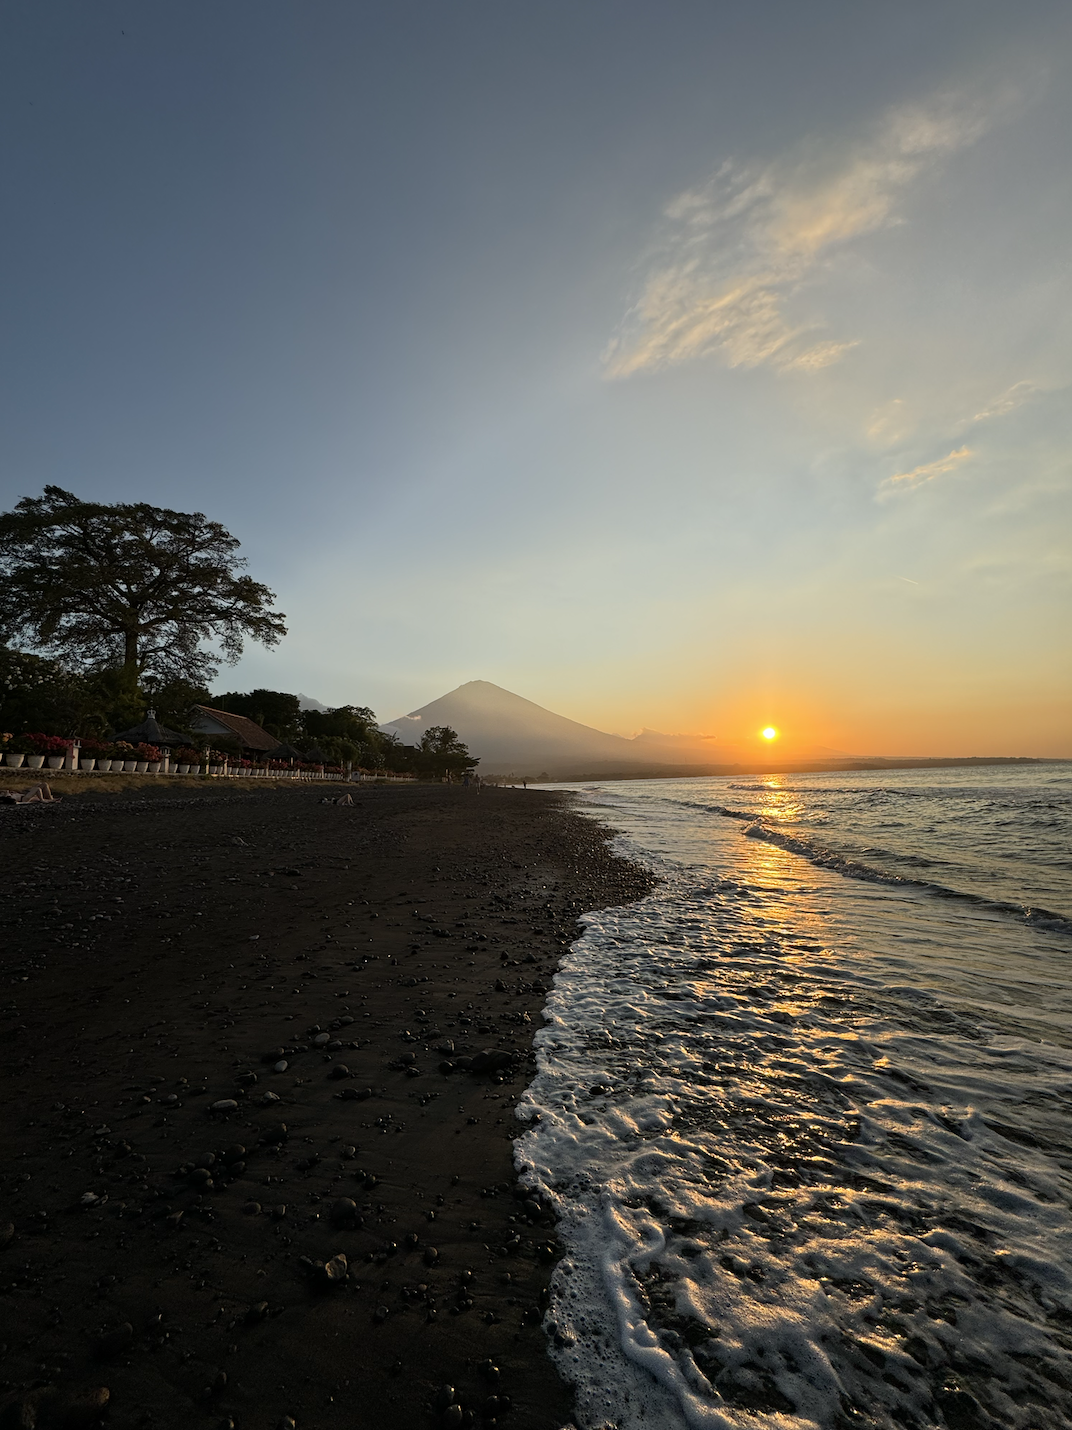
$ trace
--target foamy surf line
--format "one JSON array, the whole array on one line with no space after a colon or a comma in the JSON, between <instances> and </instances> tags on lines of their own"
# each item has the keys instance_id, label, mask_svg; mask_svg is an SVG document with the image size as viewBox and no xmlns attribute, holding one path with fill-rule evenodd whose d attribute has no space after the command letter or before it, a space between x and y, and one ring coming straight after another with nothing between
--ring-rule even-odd
<instances>
[{"instance_id":1,"label":"foamy surf line","mask_svg":"<svg viewBox=\"0 0 1072 1430\"><path fill-rule=\"evenodd\" d=\"M867 1424L899 1430L938 1425L1053 1430L1072 1422L1072 1272L1066 1130L1055 1116L1072 1090L1072 1053L1018 1039L987 1039L976 1025L918 989L883 987L814 942L814 929L772 928L764 902L709 874L648 858L668 882L639 906L587 915L585 933L562 962L537 1040L538 1071L519 1112L529 1127L515 1145L521 1175L556 1205L565 1255L555 1275L547 1324L551 1356L577 1392L577 1418L584 1430L692 1426L799 1430Z\"/></svg>"}]
</instances>

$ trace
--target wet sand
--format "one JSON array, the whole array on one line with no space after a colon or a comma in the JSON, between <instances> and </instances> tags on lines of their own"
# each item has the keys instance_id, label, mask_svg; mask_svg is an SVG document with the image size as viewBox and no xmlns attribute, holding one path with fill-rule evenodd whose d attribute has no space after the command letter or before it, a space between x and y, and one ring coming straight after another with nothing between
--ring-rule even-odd
<instances>
[{"instance_id":1,"label":"wet sand","mask_svg":"<svg viewBox=\"0 0 1072 1430\"><path fill-rule=\"evenodd\" d=\"M570 1420L570 1397L545 1355L541 1307L555 1252L553 1221L517 1195L511 1148L516 1101L532 1073L531 1040L559 953L575 938L578 913L642 896L647 876L608 853L599 829L550 792L415 786L354 789L354 808L320 804L337 786L234 791L223 785L101 795L44 807L0 808L4 889L0 933L0 1074L3 1080L0 1252L0 1427L91 1426L107 1392L110 1424L134 1427L204 1426L244 1430L471 1425L553 1430Z\"/></svg>"}]
</instances>

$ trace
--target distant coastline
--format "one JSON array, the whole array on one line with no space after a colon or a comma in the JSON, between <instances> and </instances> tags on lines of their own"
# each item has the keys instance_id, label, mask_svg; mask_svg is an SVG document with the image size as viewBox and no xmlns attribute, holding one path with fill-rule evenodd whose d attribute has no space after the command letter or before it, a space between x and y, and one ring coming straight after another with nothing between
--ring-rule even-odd
<instances>
[{"instance_id":1,"label":"distant coastline","mask_svg":"<svg viewBox=\"0 0 1072 1430\"><path fill-rule=\"evenodd\" d=\"M967 757L869 757L823 761L804 761L760 762L728 764L602 768L590 766L583 770L571 770L567 773L542 771L540 775L518 773L499 778L555 783L603 780L672 779L734 775L813 773L832 771L904 770L915 769L1021 765L1072 764L1070 760L1059 758L999 756L973 756Z\"/></svg>"}]
</instances>

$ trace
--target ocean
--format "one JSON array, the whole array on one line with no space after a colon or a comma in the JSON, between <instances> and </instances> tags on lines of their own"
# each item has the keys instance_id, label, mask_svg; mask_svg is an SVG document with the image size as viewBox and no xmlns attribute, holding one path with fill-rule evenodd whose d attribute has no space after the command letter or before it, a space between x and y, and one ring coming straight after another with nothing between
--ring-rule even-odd
<instances>
[{"instance_id":1,"label":"ocean","mask_svg":"<svg viewBox=\"0 0 1072 1430\"><path fill-rule=\"evenodd\" d=\"M967 768L571 784L578 807L616 830L616 849L659 875L656 891L636 906L592 912L558 972L537 1040L538 1071L521 1104L516 1156L523 1179L556 1208L564 1254L555 1272L546 1324L550 1354L575 1391L582 1430L693 1427L847 1430L851 1427L1049 1430L1072 1425L1072 765Z\"/></svg>"}]
</instances>

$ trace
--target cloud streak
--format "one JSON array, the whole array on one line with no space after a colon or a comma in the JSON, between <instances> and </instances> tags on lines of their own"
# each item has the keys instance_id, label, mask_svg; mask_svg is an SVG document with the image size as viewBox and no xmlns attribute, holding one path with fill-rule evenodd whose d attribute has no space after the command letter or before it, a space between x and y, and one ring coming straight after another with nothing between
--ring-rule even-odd
<instances>
[{"instance_id":1,"label":"cloud streak","mask_svg":"<svg viewBox=\"0 0 1072 1430\"><path fill-rule=\"evenodd\" d=\"M970 419L972 423L982 422L1006 415L1031 400L1041 395L1042 390L1032 382L1024 380L1013 385L1007 391Z\"/></svg>"},{"instance_id":2,"label":"cloud streak","mask_svg":"<svg viewBox=\"0 0 1072 1430\"><path fill-rule=\"evenodd\" d=\"M898 221L897 205L909 187L954 153L977 141L991 124L994 110L962 94L952 94L886 112L865 138L835 150L809 143L794 154L757 167L725 164L708 184L680 195L666 208L664 236L636 302L604 354L605 374L615 380L718 353L729 366L752 368L765 365L779 371L814 372L839 361L855 340L818 339L821 321L791 317L793 300L840 248Z\"/></svg>"},{"instance_id":3,"label":"cloud streak","mask_svg":"<svg viewBox=\"0 0 1072 1430\"><path fill-rule=\"evenodd\" d=\"M887 490L902 490L913 489L952 471L975 455L973 449L965 446L951 452L945 457L917 467L909 471L896 474L887 479L883 486Z\"/></svg>"}]
</instances>

